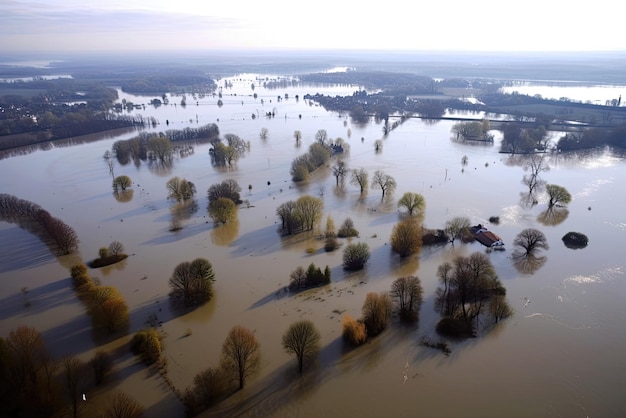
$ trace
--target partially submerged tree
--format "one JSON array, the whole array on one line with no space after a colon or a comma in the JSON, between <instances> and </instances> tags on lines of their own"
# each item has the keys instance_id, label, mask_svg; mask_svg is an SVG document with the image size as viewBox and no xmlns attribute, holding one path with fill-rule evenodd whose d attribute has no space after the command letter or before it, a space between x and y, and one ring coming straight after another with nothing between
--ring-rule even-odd
<instances>
[{"instance_id":1,"label":"partially submerged tree","mask_svg":"<svg viewBox=\"0 0 626 418\"><path fill-rule=\"evenodd\" d=\"M359 169L353 169L351 172L351 178L350 183L354 185L359 186L362 194L367 190L368 184L368 172L363 168Z\"/></svg>"},{"instance_id":2,"label":"partially submerged tree","mask_svg":"<svg viewBox=\"0 0 626 418\"><path fill-rule=\"evenodd\" d=\"M557 185L552 184L548 184L546 187L546 191L548 195L549 200L548 204L548 208L552 208L556 206L562 206L566 205L571 202L572 196L565 187Z\"/></svg>"},{"instance_id":3,"label":"partially submerged tree","mask_svg":"<svg viewBox=\"0 0 626 418\"><path fill-rule=\"evenodd\" d=\"M356 320L349 315L345 315L342 320L342 336L345 341L350 344L356 346L363 344L367 338L367 331L364 323Z\"/></svg>"},{"instance_id":4,"label":"partially submerged tree","mask_svg":"<svg viewBox=\"0 0 626 418\"><path fill-rule=\"evenodd\" d=\"M166 188L168 192L167 198L174 200L178 202L183 202L189 200L193 198L196 192L196 188L194 184L184 178L180 178L176 176L170 179L166 184Z\"/></svg>"},{"instance_id":5,"label":"partially submerged tree","mask_svg":"<svg viewBox=\"0 0 626 418\"><path fill-rule=\"evenodd\" d=\"M454 244L454 242L457 238L461 238L463 235L467 234L471 226L470 218L464 217L455 217L450 220L446 221L444 228L444 232L448 237L450 243Z\"/></svg>"},{"instance_id":6,"label":"partially submerged tree","mask_svg":"<svg viewBox=\"0 0 626 418\"><path fill-rule=\"evenodd\" d=\"M170 288L172 289L170 295L175 298L180 298L186 306L195 306L200 305L209 301L214 293L212 287L215 280L215 276L210 262L203 258L197 258L190 262L183 262L177 265L169 281Z\"/></svg>"},{"instance_id":7,"label":"partially submerged tree","mask_svg":"<svg viewBox=\"0 0 626 418\"><path fill-rule=\"evenodd\" d=\"M230 331L222 347L222 352L221 365L233 378L238 384L239 389L243 388L247 379L256 373L260 359L260 344L252 332L247 328L240 326L235 326Z\"/></svg>"},{"instance_id":8,"label":"partially submerged tree","mask_svg":"<svg viewBox=\"0 0 626 418\"><path fill-rule=\"evenodd\" d=\"M437 327L437 331L462 337L471 336L474 332L473 320L478 318L491 298L497 295L504 295L506 291L499 280L494 268L489 259L484 253L476 252L467 257L459 256L451 263L446 262L439 266L437 273L440 285L436 292L435 309L443 316Z\"/></svg>"},{"instance_id":9,"label":"partially submerged tree","mask_svg":"<svg viewBox=\"0 0 626 418\"><path fill-rule=\"evenodd\" d=\"M229 222L236 218L237 210L237 206L230 198L221 197L216 200L210 203L208 210L209 215L213 220L217 224L221 223L224 224Z\"/></svg>"},{"instance_id":10,"label":"partially submerged tree","mask_svg":"<svg viewBox=\"0 0 626 418\"><path fill-rule=\"evenodd\" d=\"M308 320L302 320L292 324L283 336L282 343L283 347L287 353L295 354L297 358L299 372L302 373L305 362L313 360L319 351L319 347L320 335L312 322Z\"/></svg>"},{"instance_id":11,"label":"partially submerged tree","mask_svg":"<svg viewBox=\"0 0 626 418\"><path fill-rule=\"evenodd\" d=\"M132 185L132 181L130 177L126 175L120 175L122 176L117 176L113 181L113 189L116 193L120 188L122 192L126 190L126 189Z\"/></svg>"},{"instance_id":12,"label":"partially submerged tree","mask_svg":"<svg viewBox=\"0 0 626 418\"><path fill-rule=\"evenodd\" d=\"M549 247L546 236L539 230L531 228L526 228L519 233L513 241L513 245L517 247L513 254L514 257L523 257L536 256L540 250L548 250Z\"/></svg>"},{"instance_id":13,"label":"partially submerged tree","mask_svg":"<svg viewBox=\"0 0 626 418\"><path fill-rule=\"evenodd\" d=\"M351 218L346 218L341 226L338 231L337 235L341 238L358 237L359 235L358 230L354 227L354 223Z\"/></svg>"},{"instance_id":14,"label":"partially submerged tree","mask_svg":"<svg viewBox=\"0 0 626 418\"><path fill-rule=\"evenodd\" d=\"M414 322L417 321L423 298L423 292L420 280L417 276L407 276L396 279L392 284L390 295L394 303L395 309L402 320L410 322Z\"/></svg>"},{"instance_id":15,"label":"partially submerged tree","mask_svg":"<svg viewBox=\"0 0 626 418\"><path fill-rule=\"evenodd\" d=\"M398 208L405 208L408 212L409 216L411 216L415 213L422 213L425 207L425 201L424 197L420 194L412 192L405 192L399 200L397 204Z\"/></svg>"},{"instance_id":16,"label":"partially submerged tree","mask_svg":"<svg viewBox=\"0 0 626 418\"><path fill-rule=\"evenodd\" d=\"M390 238L392 250L402 257L407 257L417 253L421 250L422 244L422 225L414 218L407 218L400 221L394 227Z\"/></svg>"},{"instance_id":17,"label":"partially submerged tree","mask_svg":"<svg viewBox=\"0 0 626 418\"><path fill-rule=\"evenodd\" d=\"M362 308L363 322L366 328L368 337L373 337L381 333L387 326L391 318L392 306L391 298L387 292L376 293L371 292L366 295L366 298Z\"/></svg>"},{"instance_id":18,"label":"partially submerged tree","mask_svg":"<svg viewBox=\"0 0 626 418\"><path fill-rule=\"evenodd\" d=\"M333 174L336 178L336 186L339 186L341 180L342 184L348 172L347 164L342 160L338 160L331 168Z\"/></svg>"},{"instance_id":19,"label":"partially submerged tree","mask_svg":"<svg viewBox=\"0 0 626 418\"><path fill-rule=\"evenodd\" d=\"M218 184L214 184L210 186L207 192L208 196L209 203L213 202L220 198L227 198L233 201L237 205L242 203L240 196L241 188L238 184L236 180L232 179L227 179Z\"/></svg>"},{"instance_id":20,"label":"partially submerged tree","mask_svg":"<svg viewBox=\"0 0 626 418\"><path fill-rule=\"evenodd\" d=\"M370 257L370 250L368 244L363 242L359 243L355 243L349 244L345 247L343 254L343 267L347 270L359 270L363 268Z\"/></svg>"},{"instance_id":21,"label":"partially submerged tree","mask_svg":"<svg viewBox=\"0 0 626 418\"><path fill-rule=\"evenodd\" d=\"M389 175L380 170L376 170L373 176L372 183L372 189L381 189L382 193L382 198L384 198L386 194L391 194L395 189L397 185L394 179Z\"/></svg>"}]
</instances>

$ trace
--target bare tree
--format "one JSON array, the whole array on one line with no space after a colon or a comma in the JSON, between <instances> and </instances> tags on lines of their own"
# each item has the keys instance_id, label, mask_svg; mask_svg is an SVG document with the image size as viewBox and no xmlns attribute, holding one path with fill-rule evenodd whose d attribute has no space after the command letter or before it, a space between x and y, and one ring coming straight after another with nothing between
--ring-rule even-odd
<instances>
[{"instance_id":1,"label":"bare tree","mask_svg":"<svg viewBox=\"0 0 626 418\"><path fill-rule=\"evenodd\" d=\"M384 198L386 194L391 193L394 191L397 185L394 179L389 175L378 169L374 174L372 182L372 190L377 188L382 190L382 198Z\"/></svg>"},{"instance_id":2,"label":"bare tree","mask_svg":"<svg viewBox=\"0 0 626 418\"><path fill-rule=\"evenodd\" d=\"M516 237L512 244L518 248L513 252L513 257L523 257L536 256L538 251L542 249L547 250L549 249L546 236L539 230L531 228L528 228L521 231Z\"/></svg>"},{"instance_id":3,"label":"bare tree","mask_svg":"<svg viewBox=\"0 0 626 418\"><path fill-rule=\"evenodd\" d=\"M320 145L325 146L329 139L328 136L327 131L323 129L319 129L321 130L318 130L315 136L315 139Z\"/></svg>"},{"instance_id":4,"label":"bare tree","mask_svg":"<svg viewBox=\"0 0 626 418\"><path fill-rule=\"evenodd\" d=\"M282 344L287 353L292 353L296 355L298 363L298 371L302 373L305 361L310 361L316 356L319 351L319 345L320 335L311 321L307 320L302 320L292 324L283 336Z\"/></svg>"},{"instance_id":5,"label":"bare tree","mask_svg":"<svg viewBox=\"0 0 626 418\"><path fill-rule=\"evenodd\" d=\"M393 301L400 318L406 321L413 322L417 320L423 297L423 291L420 280L417 276L409 276L396 279L392 284L390 295Z\"/></svg>"},{"instance_id":6,"label":"bare tree","mask_svg":"<svg viewBox=\"0 0 626 418\"><path fill-rule=\"evenodd\" d=\"M513 310L508 303L504 295L494 295L490 300L488 304L488 311L494 320L495 323L502 319L505 319L513 314Z\"/></svg>"},{"instance_id":7,"label":"bare tree","mask_svg":"<svg viewBox=\"0 0 626 418\"><path fill-rule=\"evenodd\" d=\"M108 251L110 255L114 257L124 252L124 247L122 243L118 241L114 241L109 244Z\"/></svg>"},{"instance_id":8,"label":"bare tree","mask_svg":"<svg viewBox=\"0 0 626 418\"><path fill-rule=\"evenodd\" d=\"M61 362L63 381L66 396L69 401L71 413L72 417L76 418L80 415L80 410L83 404L80 396L84 393L87 386L87 372L86 365L75 357L72 356L63 358Z\"/></svg>"},{"instance_id":9,"label":"bare tree","mask_svg":"<svg viewBox=\"0 0 626 418\"><path fill-rule=\"evenodd\" d=\"M333 174L336 178L336 185L339 186L340 180L343 182L348 172L347 164L342 160L339 160L333 165L331 169Z\"/></svg>"},{"instance_id":10,"label":"bare tree","mask_svg":"<svg viewBox=\"0 0 626 418\"><path fill-rule=\"evenodd\" d=\"M267 140L269 136L269 130L266 128L262 128L260 132L259 136L261 140Z\"/></svg>"},{"instance_id":11,"label":"bare tree","mask_svg":"<svg viewBox=\"0 0 626 418\"><path fill-rule=\"evenodd\" d=\"M535 196L546 183L538 177L541 173L549 171L550 168L546 162L545 153L539 154L532 154L525 160L524 170L530 173L524 176L522 182L529 188L529 195Z\"/></svg>"},{"instance_id":12,"label":"bare tree","mask_svg":"<svg viewBox=\"0 0 626 418\"><path fill-rule=\"evenodd\" d=\"M139 418L144 417L145 412L145 408L134 399L124 393L119 392L115 395L111 404L105 412L102 418Z\"/></svg>"},{"instance_id":13,"label":"bare tree","mask_svg":"<svg viewBox=\"0 0 626 418\"><path fill-rule=\"evenodd\" d=\"M240 390L244 387L246 379L255 373L259 363L260 357L260 344L252 332L246 328L239 326L234 326L231 330L224 343L222 349L222 364L224 368L233 374L238 382Z\"/></svg>"},{"instance_id":14,"label":"bare tree","mask_svg":"<svg viewBox=\"0 0 626 418\"><path fill-rule=\"evenodd\" d=\"M106 376L111 370L113 365L113 361L110 354L103 350L97 350L93 358L89 362L90 366L93 368L95 380L95 384L99 385L103 383Z\"/></svg>"},{"instance_id":15,"label":"bare tree","mask_svg":"<svg viewBox=\"0 0 626 418\"><path fill-rule=\"evenodd\" d=\"M464 232L468 231L471 225L469 218L463 217L455 217L448 221L447 221L444 227L444 231L448 237L450 242L454 245L454 241L458 238L461 237Z\"/></svg>"},{"instance_id":16,"label":"bare tree","mask_svg":"<svg viewBox=\"0 0 626 418\"><path fill-rule=\"evenodd\" d=\"M368 183L368 172L363 168L358 169L353 169L351 172L351 179L350 183L354 185L359 186L362 194L367 189Z\"/></svg>"},{"instance_id":17,"label":"bare tree","mask_svg":"<svg viewBox=\"0 0 626 418\"><path fill-rule=\"evenodd\" d=\"M295 130L294 133L294 137L296 141L296 144L299 144L302 138L302 134L300 130Z\"/></svg>"}]
</instances>

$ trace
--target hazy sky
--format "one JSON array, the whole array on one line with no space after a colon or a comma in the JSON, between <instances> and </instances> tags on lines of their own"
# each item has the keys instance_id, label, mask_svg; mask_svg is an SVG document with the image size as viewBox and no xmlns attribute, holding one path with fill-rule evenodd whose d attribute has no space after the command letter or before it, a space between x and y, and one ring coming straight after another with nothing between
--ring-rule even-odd
<instances>
[{"instance_id":1,"label":"hazy sky","mask_svg":"<svg viewBox=\"0 0 626 418\"><path fill-rule=\"evenodd\" d=\"M39 51L183 50L248 49L379 49L482 51L530 51L561 50L565 51L626 50L626 37L620 29L623 17L616 8L615 0L596 0L590 4L559 0L527 0L519 2L488 0L449 0L377 2L346 0L253 0L0 0L0 52Z\"/></svg>"}]
</instances>

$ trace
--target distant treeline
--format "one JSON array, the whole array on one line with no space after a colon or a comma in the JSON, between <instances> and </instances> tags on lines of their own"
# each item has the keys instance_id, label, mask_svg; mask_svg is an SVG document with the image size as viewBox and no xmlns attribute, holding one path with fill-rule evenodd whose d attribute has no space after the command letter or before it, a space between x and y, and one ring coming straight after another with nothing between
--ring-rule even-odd
<instances>
[{"instance_id":1,"label":"distant treeline","mask_svg":"<svg viewBox=\"0 0 626 418\"><path fill-rule=\"evenodd\" d=\"M333 84L346 84L363 86L369 89L379 89L384 90L387 95L405 94L407 95L414 94L431 94L435 92L435 82L432 78L415 74L405 73L373 72L351 71L346 72L324 73L319 73L307 74L300 76L300 81Z\"/></svg>"},{"instance_id":2,"label":"distant treeline","mask_svg":"<svg viewBox=\"0 0 626 418\"><path fill-rule=\"evenodd\" d=\"M609 145L626 149L626 125L621 125L612 129L600 128L590 128L575 132L568 132L557 141L557 149L561 151L565 151L594 148L606 145Z\"/></svg>"},{"instance_id":3,"label":"distant treeline","mask_svg":"<svg viewBox=\"0 0 626 418\"><path fill-rule=\"evenodd\" d=\"M54 217L48 212L35 203L7 194L0 194L0 220L15 223L21 227L37 235L43 242L56 249L63 255L71 253L77 249L79 240L75 231L59 219Z\"/></svg>"},{"instance_id":4,"label":"distant treeline","mask_svg":"<svg viewBox=\"0 0 626 418\"><path fill-rule=\"evenodd\" d=\"M171 92L206 93L214 91L216 87L215 81L207 76L197 75L185 75L163 74L126 81L121 84L122 91L130 93L153 94L161 94Z\"/></svg>"}]
</instances>

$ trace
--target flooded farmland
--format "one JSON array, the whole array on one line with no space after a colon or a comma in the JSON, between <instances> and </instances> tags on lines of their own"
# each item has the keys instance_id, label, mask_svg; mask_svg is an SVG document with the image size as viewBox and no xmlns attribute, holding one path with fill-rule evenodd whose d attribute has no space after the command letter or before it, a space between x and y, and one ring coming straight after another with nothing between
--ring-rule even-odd
<instances>
[{"instance_id":1,"label":"flooded farmland","mask_svg":"<svg viewBox=\"0 0 626 418\"><path fill-rule=\"evenodd\" d=\"M120 290L130 307L131 334L155 320L163 336L170 380L181 390L191 385L195 373L218 363L222 343L233 326L242 325L253 330L261 344L262 362L259 374L242 390L207 412L206 416L283 417L357 416L554 417L618 417L626 405L623 396L626 338L622 296L626 290L622 242L626 234L623 187L626 176L626 159L614 150L548 155L549 170L540 176L549 183L565 186L573 196L567 217L552 225L537 220L548 204L543 198L532 209L519 205L524 169L507 155L498 153L499 132L493 145L472 145L451 140L452 121L407 120L384 139L380 122L357 126L345 115L329 112L304 98L305 93L350 94L360 86L295 86L274 89L262 87L267 75L243 74L228 79L232 87L222 89L221 107L217 97L185 98L169 96L169 105L156 108L147 104L154 97L119 94L121 98L147 107L131 111L159 120L155 131L218 124L221 134L233 133L252 143L249 151L230 169L212 167L208 144L193 144L194 152L166 166L146 163L113 166L115 176L126 174L133 180L132 194L121 200L112 195L110 170L103 156L116 140L132 138L134 131L78 144L27 153L0 160L0 191L37 203L75 229L80 239L79 254L57 258L33 235L12 224L0 223L0 335L22 324L38 328L57 357L71 354L87 361L100 345L121 352L111 384L89 397L94 412L114 389L127 392L147 407L147 417L184 416L183 407L158 374L151 373L124 349L128 339L103 340L91 331L90 322L70 283L69 266L98 257L98 249L117 239L131 256L121 263L89 273ZM436 338L434 300L437 267L444 261L485 249L477 243L423 249L419 257L400 259L390 251L389 237L400 216L395 202L407 191L421 193L426 199L424 227L440 228L453 216L466 216L475 224L488 224L488 217L500 216L500 225L489 225L509 245L523 228L537 228L546 235L549 245L546 263L531 273L520 273L511 260L511 250L489 253L515 315L494 327L486 327L476 339L450 342L451 356L417 345L423 335ZM365 270L354 273L343 271L341 249L327 254L314 234L281 238L275 210L280 204L306 194L323 198L325 212L339 224L350 216L361 235L352 242L366 242L373 253ZM394 278L417 274L424 288L424 301L417 326L407 327L395 322L382 334L357 349L346 349L341 338L341 318L345 313L358 318L367 292L388 291ZM330 138L343 138L350 148L344 159L349 168L379 169L394 177L398 186L391 199L381 200L380 190L370 190L363 196L349 181L339 188L329 168L320 168L306 185L292 184L289 172L292 159L305 152L319 129L326 129ZM168 302L168 280L176 264L202 256L212 262L216 277L214 298L207 305L182 316L173 313ZM290 324L299 319L310 319L320 331L322 348L317 364L298 376L294 358L283 352L280 339ZM207 216L207 188L225 179L237 180L249 205L239 208L236 222L216 228ZM170 232L172 202L167 200L166 181L177 175L196 184L198 209L177 232ZM313 263L331 268L332 284L293 295L284 291L291 270ZM579 231L589 236L589 246L579 251L566 248L560 238L569 231ZM293 131L302 131L302 144L297 147ZM374 140L383 139L382 152L374 151ZM258 136L263 127L270 132L266 141Z\"/></svg>"}]
</instances>

